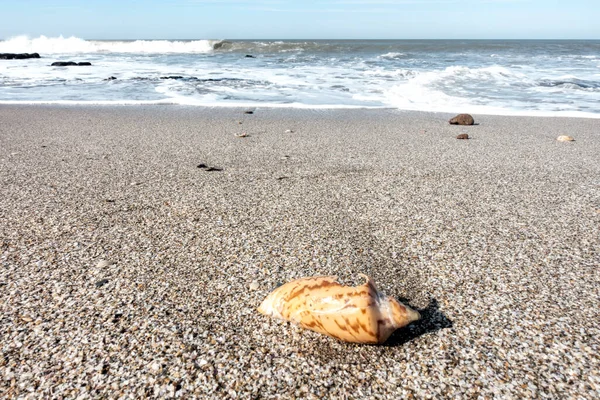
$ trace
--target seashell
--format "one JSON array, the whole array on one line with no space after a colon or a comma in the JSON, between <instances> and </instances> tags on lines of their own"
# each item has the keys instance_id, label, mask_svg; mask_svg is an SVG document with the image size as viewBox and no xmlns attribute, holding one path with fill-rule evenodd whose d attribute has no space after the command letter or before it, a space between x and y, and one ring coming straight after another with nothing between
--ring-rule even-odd
<instances>
[{"instance_id":1,"label":"seashell","mask_svg":"<svg viewBox=\"0 0 600 400\"><path fill-rule=\"evenodd\" d=\"M302 278L285 284L277 288L267 296L258 309L261 314L293 322L303 327L347 342L377 344L385 342L394 331L420 319L419 313L391 297L387 297L377 290L374 283L368 276L361 274L366 280L365 284L355 287L341 286L335 276L322 276Z\"/></svg>"},{"instance_id":2,"label":"seashell","mask_svg":"<svg viewBox=\"0 0 600 400\"><path fill-rule=\"evenodd\" d=\"M574 141L575 139L573 137L565 135L558 136L557 141L567 142L565 141Z\"/></svg>"}]
</instances>

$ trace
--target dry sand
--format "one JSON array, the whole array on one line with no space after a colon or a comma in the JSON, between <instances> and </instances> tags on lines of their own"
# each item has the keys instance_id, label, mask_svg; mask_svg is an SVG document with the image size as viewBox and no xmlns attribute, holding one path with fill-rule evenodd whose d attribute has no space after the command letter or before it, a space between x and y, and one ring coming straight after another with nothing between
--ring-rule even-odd
<instances>
[{"instance_id":1,"label":"dry sand","mask_svg":"<svg viewBox=\"0 0 600 400\"><path fill-rule=\"evenodd\" d=\"M268 398L596 398L600 397L600 120L586 119L474 116L479 125L465 128L446 124L451 115L383 110L320 111L258 108L252 116L239 109L168 107L95 107L1 106L0 115L0 397L69 398L101 397ZM279 284L302 276L334 274L347 284L360 283L357 273L371 274L383 292L402 299L423 313L423 320L397 332L384 346L351 345L262 316L255 311L261 300ZM576 142L556 142L558 135L572 135ZM196 167L201 163L223 169L216 172ZM469 133L470 140L455 140L459 133Z\"/></svg>"}]
</instances>

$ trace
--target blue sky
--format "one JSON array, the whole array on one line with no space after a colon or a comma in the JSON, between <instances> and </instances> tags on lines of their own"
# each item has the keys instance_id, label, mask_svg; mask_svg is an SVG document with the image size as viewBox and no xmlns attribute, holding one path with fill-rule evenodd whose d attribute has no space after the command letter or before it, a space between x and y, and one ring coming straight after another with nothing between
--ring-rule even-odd
<instances>
[{"instance_id":1,"label":"blue sky","mask_svg":"<svg viewBox=\"0 0 600 400\"><path fill-rule=\"evenodd\" d=\"M276 0L22 0L0 0L0 38L6 39L17 35L40 36L75 36L86 39L259 39L327 38L332 39L377 39L460 39L520 38L543 39L600 39L600 0L372 0L326 0L320 1Z\"/></svg>"}]
</instances>

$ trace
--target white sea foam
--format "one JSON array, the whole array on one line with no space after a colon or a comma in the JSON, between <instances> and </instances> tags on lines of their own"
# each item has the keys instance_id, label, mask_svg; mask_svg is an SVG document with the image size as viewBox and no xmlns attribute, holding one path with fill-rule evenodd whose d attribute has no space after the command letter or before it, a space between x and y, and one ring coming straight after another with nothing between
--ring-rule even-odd
<instances>
[{"instance_id":1,"label":"white sea foam","mask_svg":"<svg viewBox=\"0 0 600 400\"><path fill-rule=\"evenodd\" d=\"M174 53L186 54L191 53L207 53L212 51L214 45L219 41L213 40L175 41L161 40L110 41L102 41L86 40L75 37L51 37L41 36L37 38L30 38L26 36L17 36L4 41L0 41L0 53L25 53L58 54L103 53L155 54Z\"/></svg>"},{"instance_id":2,"label":"white sea foam","mask_svg":"<svg viewBox=\"0 0 600 400\"><path fill-rule=\"evenodd\" d=\"M397 52L389 52L385 54L379 56L379 58L385 58L392 59L404 57L406 55L405 53Z\"/></svg>"},{"instance_id":3,"label":"white sea foam","mask_svg":"<svg viewBox=\"0 0 600 400\"><path fill-rule=\"evenodd\" d=\"M509 52L492 48L487 54L459 51L450 54L436 43L434 51L423 50L421 44L362 43L317 41L313 42L287 41L267 42L241 41L228 42L216 51L212 50L216 41L203 40L185 41L89 41L78 38L20 37L0 42L0 52L38 52L43 58L26 60L1 60L0 65L0 104L179 104L201 106L246 107L253 106L303 108L390 108L427 111L480 113L510 115L555 115L600 118L600 82L596 59L588 58L589 48L559 61L547 54L533 55L516 46ZM60 60L89 61L92 67L51 67L51 62ZM256 58L246 58L246 54L253 54Z\"/></svg>"},{"instance_id":4,"label":"white sea foam","mask_svg":"<svg viewBox=\"0 0 600 400\"><path fill-rule=\"evenodd\" d=\"M506 87L509 93L519 87L523 90L540 91L534 80L525 74L513 71L501 66L493 66L481 68L470 68L462 66L451 66L439 71L430 71L418 73L413 77L390 87L384 91L385 103L396 108L408 110L438 111L449 112L463 112L467 110L473 113L505 115L566 116L600 118L596 113L581 111L578 105L567 102L560 104L550 102L537 104L536 109L532 109L524 100L517 99L513 96L503 95L500 89L490 89ZM554 91L569 89L568 84L561 88ZM481 92L481 97L476 96L477 91ZM562 78L574 78L571 76L563 76ZM492 98L496 92L497 98Z\"/></svg>"}]
</instances>

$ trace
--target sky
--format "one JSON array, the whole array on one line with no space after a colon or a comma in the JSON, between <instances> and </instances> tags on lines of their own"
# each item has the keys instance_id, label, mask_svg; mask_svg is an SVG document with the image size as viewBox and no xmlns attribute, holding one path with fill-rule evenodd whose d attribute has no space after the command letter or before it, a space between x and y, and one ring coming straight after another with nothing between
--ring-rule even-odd
<instances>
[{"instance_id":1,"label":"sky","mask_svg":"<svg viewBox=\"0 0 600 400\"><path fill-rule=\"evenodd\" d=\"M600 0L324 0L129 0L0 0L0 40L22 35L34 38L43 35L48 37L73 36L85 39L600 39Z\"/></svg>"}]
</instances>

